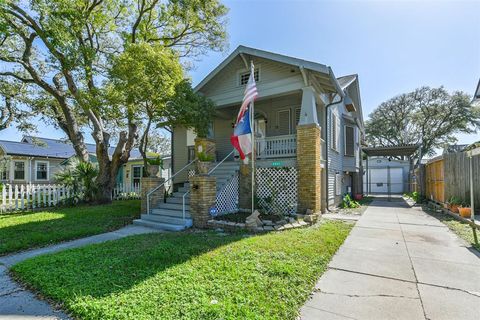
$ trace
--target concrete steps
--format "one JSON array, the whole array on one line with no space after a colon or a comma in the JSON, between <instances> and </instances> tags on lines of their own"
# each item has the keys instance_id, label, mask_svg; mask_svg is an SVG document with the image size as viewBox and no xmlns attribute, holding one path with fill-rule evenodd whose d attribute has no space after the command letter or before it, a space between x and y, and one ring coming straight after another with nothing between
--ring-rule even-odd
<instances>
[{"instance_id":1,"label":"concrete steps","mask_svg":"<svg viewBox=\"0 0 480 320\"><path fill-rule=\"evenodd\" d=\"M168 197L164 203L160 203L157 207L150 210L150 214L142 214L140 219L134 220L134 224L162 230L173 231L180 231L192 226L193 222L190 213L190 194L188 193L185 197L185 219L183 219L183 196L190 191L190 183L187 182L178 188L178 191L173 193L171 197ZM218 191L230 180L239 168L239 163L235 162L225 162L216 168L212 175L216 177Z\"/></svg>"}]
</instances>

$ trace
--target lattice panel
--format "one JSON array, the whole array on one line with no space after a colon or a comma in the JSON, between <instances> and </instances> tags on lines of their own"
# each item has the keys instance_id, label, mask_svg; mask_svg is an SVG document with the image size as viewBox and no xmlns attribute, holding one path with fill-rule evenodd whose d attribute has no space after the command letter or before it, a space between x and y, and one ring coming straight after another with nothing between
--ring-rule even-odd
<instances>
[{"instance_id":1,"label":"lattice panel","mask_svg":"<svg viewBox=\"0 0 480 320\"><path fill-rule=\"evenodd\" d=\"M275 167L271 168L256 168L256 184L257 206L268 213L287 215L292 215L296 214L297 208L297 167Z\"/></svg>"},{"instance_id":2,"label":"lattice panel","mask_svg":"<svg viewBox=\"0 0 480 320\"><path fill-rule=\"evenodd\" d=\"M234 176L224 184L221 190L217 192L216 201L216 214L223 214L236 212L238 211L239 191L239 177L237 171Z\"/></svg>"},{"instance_id":3,"label":"lattice panel","mask_svg":"<svg viewBox=\"0 0 480 320\"><path fill-rule=\"evenodd\" d=\"M189 177L195 176L196 172L197 171L193 168L191 169L189 169L188 172L188 178L191 178Z\"/></svg>"}]
</instances>

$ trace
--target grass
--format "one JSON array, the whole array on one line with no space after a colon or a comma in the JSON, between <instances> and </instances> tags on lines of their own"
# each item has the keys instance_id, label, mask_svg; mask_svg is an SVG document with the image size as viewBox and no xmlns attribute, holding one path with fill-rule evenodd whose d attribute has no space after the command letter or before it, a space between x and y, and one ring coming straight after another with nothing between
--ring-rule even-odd
<instances>
[{"instance_id":1,"label":"grass","mask_svg":"<svg viewBox=\"0 0 480 320\"><path fill-rule=\"evenodd\" d=\"M140 201L136 200L130 200L128 201L115 201L111 204L107 205L93 206L83 206L48 209L43 211L31 212L20 212L0 214L0 255L6 254L31 248L49 245L55 243L110 231L118 229L128 224L140 214Z\"/></svg>"},{"instance_id":2,"label":"grass","mask_svg":"<svg viewBox=\"0 0 480 320\"><path fill-rule=\"evenodd\" d=\"M472 227L468 223L458 220L451 216L442 212L436 212L435 210L431 209L426 206L423 206L423 211L433 216L449 227L453 232L470 244L480 252L480 244L475 244L474 237ZM476 229L477 237L480 237L480 232Z\"/></svg>"},{"instance_id":3,"label":"grass","mask_svg":"<svg viewBox=\"0 0 480 320\"><path fill-rule=\"evenodd\" d=\"M295 319L301 306L308 298L318 277L326 270L328 262L349 233L351 225L338 222L327 222L312 227L252 236L245 234L227 234L211 232L190 232L170 234L153 234L134 236L114 241L35 258L21 263L13 267L15 277L37 290L43 295L61 304L65 310L76 318L87 319Z\"/></svg>"}]
</instances>

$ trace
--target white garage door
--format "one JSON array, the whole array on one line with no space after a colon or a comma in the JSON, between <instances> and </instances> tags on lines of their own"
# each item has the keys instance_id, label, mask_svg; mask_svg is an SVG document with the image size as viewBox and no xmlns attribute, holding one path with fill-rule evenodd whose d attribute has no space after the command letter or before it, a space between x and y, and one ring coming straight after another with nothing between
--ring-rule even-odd
<instances>
[{"instance_id":1,"label":"white garage door","mask_svg":"<svg viewBox=\"0 0 480 320\"><path fill-rule=\"evenodd\" d=\"M370 174L369 178L370 189L369 189L371 193L388 193L388 168L369 168ZM403 184L403 168L390 168L390 193L396 193L400 194L404 192ZM366 179L363 180L366 181Z\"/></svg>"}]
</instances>

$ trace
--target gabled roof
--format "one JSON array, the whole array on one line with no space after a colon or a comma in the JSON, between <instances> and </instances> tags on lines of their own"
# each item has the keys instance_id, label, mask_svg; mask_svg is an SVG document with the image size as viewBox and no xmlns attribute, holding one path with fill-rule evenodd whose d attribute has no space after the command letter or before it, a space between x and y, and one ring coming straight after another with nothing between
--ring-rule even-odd
<instances>
[{"instance_id":1,"label":"gabled roof","mask_svg":"<svg viewBox=\"0 0 480 320\"><path fill-rule=\"evenodd\" d=\"M344 90L349 86L357 79L358 75L356 74L351 74L353 75L349 75L338 77L337 80L342 90Z\"/></svg>"},{"instance_id":2,"label":"gabled roof","mask_svg":"<svg viewBox=\"0 0 480 320\"><path fill-rule=\"evenodd\" d=\"M473 97L472 104L479 106L480 106L480 79L477 85L476 90Z\"/></svg>"},{"instance_id":3,"label":"gabled roof","mask_svg":"<svg viewBox=\"0 0 480 320\"><path fill-rule=\"evenodd\" d=\"M323 88L331 92L336 92L343 94L339 85L330 67L322 64L297 58L292 57L266 51L240 45L221 63L202 80L193 90L198 91L204 86L227 65L238 56L245 55L253 56L291 65L316 72L323 75L326 82L322 83Z\"/></svg>"},{"instance_id":4,"label":"gabled roof","mask_svg":"<svg viewBox=\"0 0 480 320\"><path fill-rule=\"evenodd\" d=\"M0 140L0 147L6 155L31 156L34 157L53 158L66 159L76 154L71 142L62 140L29 136L23 137L21 142L2 140ZM94 154L96 153L96 148L95 144L86 143L86 147L89 153ZM135 149L131 151L131 159L142 158L138 150ZM109 155L113 154L115 147L109 147Z\"/></svg>"}]
</instances>

